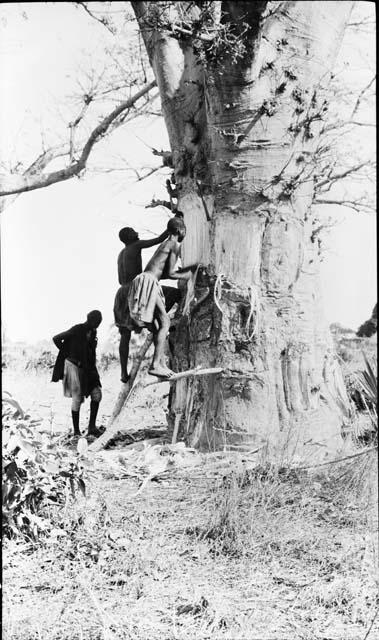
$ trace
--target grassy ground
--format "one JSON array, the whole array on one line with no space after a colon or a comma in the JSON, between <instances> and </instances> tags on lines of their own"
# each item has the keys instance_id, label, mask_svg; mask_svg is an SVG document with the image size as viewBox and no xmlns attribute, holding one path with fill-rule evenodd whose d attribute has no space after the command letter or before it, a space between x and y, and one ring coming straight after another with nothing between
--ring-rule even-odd
<instances>
[{"instance_id":1,"label":"grassy ground","mask_svg":"<svg viewBox=\"0 0 379 640\"><path fill-rule=\"evenodd\" d=\"M88 479L88 497L68 498L64 509L54 514L56 532L34 544L5 540L3 555L4 594L3 599L3 640L188 640L201 639L258 640L361 640L378 637L379 618L371 625L379 604L377 594L377 539L376 452L333 466L285 476L263 468L248 472L229 471L233 465L217 467L217 459L211 455L201 457L201 465L191 470L177 469L164 474L160 482L149 482L137 493L141 480L128 476L128 468L116 463L123 454L121 449L104 452L95 458L95 473ZM62 399L60 386L49 384L49 373L19 373L5 372L3 384L28 411L45 418L45 427L55 433L68 428L69 401ZM165 425L163 388L150 387L147 395L142 391L135 404L135 426ZM118 383L118 368L110 367L103 377L104 399L100 421L105 424Z\"/></svg>"},{"instance_id":2,"label":"grassy ground","mask_svg":"<svg viewBox=\"0 0 379 640\"><path fill-rule=\"evenodd\" d=\"M11 541L5 545L3 560L5 589L3 604L3 637L8 640L109 639L151 640L164 639L222 638L247 640L296 639L363 639L375 614L377 593L376 500L373 494L375 459L369 455L352 466L334 469L333 475L319 474L290 477L257 475L213 474L214 460L205 460L201 471L192 474L176 473L159 483L152 482L136 497L137 480L119 477L104 469L90 484L89 496L67 504L59 524L65 534L34 546L27 546Z\"/></svg>"}]
</instances>

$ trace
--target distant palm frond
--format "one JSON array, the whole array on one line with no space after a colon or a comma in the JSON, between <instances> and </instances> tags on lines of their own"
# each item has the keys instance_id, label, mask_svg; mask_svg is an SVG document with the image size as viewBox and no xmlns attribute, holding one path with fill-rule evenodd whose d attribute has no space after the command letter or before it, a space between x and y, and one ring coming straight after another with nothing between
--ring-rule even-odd
<instances>
[{"instance_id":1,"label":"distant palm frond","mask_svg":"<svg viewBox=\"0 0 379 640\"><path fill-rule=\"evenodd\" d=\"M358 377L360 383L362 387L364 393L368 400L377 408L377 363L370 363L366 355L363 353L366 369L359 372Z\"/></svg>"},{"instance_id":2,"label":"distant palm frond","mask_svg":"<svg viewBox=\"0 0 379 640\"><path fill-rule=\"evenodd\" d=\"M377 419L378 399L377 376L377 363L374 359L371 363L363 351L363 355L365 363L365 368L357 373L357 379L361 389L361 395L364 403L369 413L375 431L379 430L378 429Z\"/></svg>"}]
</instances>

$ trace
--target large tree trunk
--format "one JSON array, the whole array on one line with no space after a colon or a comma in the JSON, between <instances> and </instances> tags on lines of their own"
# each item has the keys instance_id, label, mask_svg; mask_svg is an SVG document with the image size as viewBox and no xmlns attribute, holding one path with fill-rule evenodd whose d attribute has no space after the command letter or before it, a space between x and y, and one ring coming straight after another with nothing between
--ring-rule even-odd
<instances>
[{"instance_id":1,"label":"large tree trunk","mask_svg":"<svg viewBox=\"0 0 379 640\"><path fill-rule=\"evenodd\" d=\"M197 17L201 3L133 2L162 98L162 108L169 135L179 199L187 228L182 255L184 264L200 261L204 267L199 273L194 296L206 298L181 317L176 333L174 365L177 371L198 366L221 366L225 372L218 377L183 379L175 384L171 405L172 416L180 417L179 436L200 449L215 449L232 446L265 447L286 457L305 453L304 448L329 453L341 446L340 431L345 391L328 328L323 317L319 276L319 249L312 210L314 185L312 155L326 105L318 103L318 87L329 75L339 48L352 2L212 2L213 24L208 20L208 29L187 37L188 24ZM244 47L241 58L236 56L236 41L228 48L227 40L237 37ZM220 38L220 24L227 29Z\"/></svg>"}]
</instances>

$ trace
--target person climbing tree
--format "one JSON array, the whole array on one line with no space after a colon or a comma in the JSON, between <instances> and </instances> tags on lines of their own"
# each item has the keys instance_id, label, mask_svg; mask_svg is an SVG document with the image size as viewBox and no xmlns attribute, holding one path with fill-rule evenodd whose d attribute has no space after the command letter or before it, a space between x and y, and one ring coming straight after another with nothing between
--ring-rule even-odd
<instances>
[{"instance_id":1,"label":"person climbing tree","mask_svg":"<svg viewBox=\"0 0 379 640\"><path fill-rule=\"evenodd\" d=\"M100 311L94 310L88 313L86 322L75 325L68 330L58 334L52 338L54 343L59 350L53 371L52 379L53 383L63 379L63 396L72 398L72 417L74 436L80 436L79 422L80 406L86 397L91 396L90 413L88 428L88 436L98 436L102 434L96 427L96 419L100 402L102 397L101 384L96 364L97 328L103 319Z\"/></svg>"},{"instance_id":2,"label":"person climbing tree","mask_svg":"<svg viewBox=\"0 0 379 640\"><path fill-rule=\"evenodd\" d=\"M119 238L125 245L118 257L118 276L120 287L116 293L113 310L115 323L119 330L120 336L119 352L121 368L121 382L126 383L128 379L128 370L127 370L131 332L128 328L128 296L133 279L142 272L142 258L141 253L142 249L151 247L159 244L168 237L167 229L158 237L148 240L141 240L135 230L130 227L125 227L119 231Z\"/></svg>"},{"instance_id":3,"label":"person climbing tree","mask_svg":"<svg viewBox=\"0 0 379 640\"><path fill-rule=\"evenodd\" d=\"M158 248L146 267L145 271L134 278L130 291L128 299L130 323L129 328L139 331L145 327L153 332L155 348L152 364L149 373L158 377L169 378L174 374L166 365L164 361L164 343L169 330L170 321L166 310L164 291L159 282L160 278L167 279L188 280L197 266L192 265L185 268L177 268L177 263L180 253L180 244L186 235L186 228L182 219L177 216L168 221L167 225L168 237Z\"/></svg>"},{"instance_id":4,"label":"person climbing tree","mask_svg":"<svg viewBox=\"0 0 379 640\"><path fill-rule=\"evenodd\" d=\"M121 382L126 383L129 377L128 370L129 347L131 335L131 331L128 327L130 323L128 307L128 296L133 279L142 272L142 258L141 253L142 249L149 248L161 243L168 237L168 233L167 229L158 237L148 240L141 240L135 230L130 227L125 227L119 231L119 237L125 246L118 256L118 278L121 285L116 294L114 304L114 316L115 324L118 328L120 333L120 340L119 351L121 370ZM162 288L164 294L166 311L169 311L181 298L180 292L177 288L164 286ZM181 217L180 212L176 212L176 217Z\"/></svg>"}]
</instances>

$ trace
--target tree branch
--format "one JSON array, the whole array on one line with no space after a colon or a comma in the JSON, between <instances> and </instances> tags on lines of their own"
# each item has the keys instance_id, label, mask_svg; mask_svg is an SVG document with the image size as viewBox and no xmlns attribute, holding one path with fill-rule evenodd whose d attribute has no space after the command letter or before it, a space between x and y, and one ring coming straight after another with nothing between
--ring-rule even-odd
<instances>
[{"instance_id":1,"label":"tree branch","mask_svg":"<svg viewBox=\"0 0 379 640\"><path fill-rule=\"evenodd\" d=\"M353 210L359 213L363 211L370 212L376 212L375 206L364 202L348 200L342 199L332 198L328 199L324 198L317 198L317 197L313 200L313 204L318 205L336 205L345 207Z\"/></svg>"},{"instance_id":2,"label":"tree branch","mask_svg":"<svg viewBox=\"0 0 379 640\"><path fill-rule=\"evenodd\" d=\"M113 35L115 35L115 28L111 26L106 17L104 15L100 18L96 16L93 12L88 9L87 3L83 2L75 2L75 6L82 7L87 14L96 21L100 23L102 25Z\"/></svg>"},{"instance_id":3,"label":"tree branch","mask_svg":"<svg viewBox=\"0 0 379 640\"><path fill-rule=\"evenodd\" d=\"M171 151L162 151L164 150L159 151L153 148L152 151L153 155L159 156L162 157L162 161L163 165L168 167L173 168L173 162L172 155Z\"/></svg>"},{"instance_id":4,"label":"tree branch","mask_svg":"<svg viewBox=\"0 0 379 640\"><path fill-rule=\"evenodd\" d=\"M44 175L37 175L41 169L45 168L50 161L58 156L53 154L53 150L49 150L40 156L34 164L33 162L34 169L31 173L31 167L22 175L8 176L8 180L0 182L0 196L4 196L26 192L42 188L60 182L67 180L79 174L85 169L88 158L94 146L107 132L110 127L119 116L134 105L143 96L156 86L156 82L154 79L133 96L127 100L123 102L101 121L99 125L93 130L83 148L80 155L79 159L63 169ZM66 155L68 151L64 152L57 155Z\"/></svg>"},{"instance_id":5,"label":"tree branch","mask_svg":"<svg viewBox=\"0 0 379 640\"><path fill-rule=\"evenodd\" d=\"M359 164L349 168L344 171L340 173L333 174L329 176L323 180L319 181L316 185L316 191L320 191L322 187L328 185L328 187L337 181L342 180L353 173L357 173L361 168L368 166L372 166L375 164L370 159Z\"/></svg>"},{"instance_id":6,"label":"tree branch","mask_svg":"<svg viewBox=\"0 0 379 640\"><path fill-rule=\"evenodd\" d=\"M371 87L375 81L376 79L376 75L374 75L370 82L362 89L357 99L351 114L350 118L353 118L354 116L357 112L359 108L361 102L365 94Z\"/></svg>"},{"instance_id":7,"label":"tree branch","mask_svg":"<svg viewBox=\"0 0 379 640\"><path fill-rule=\"evenodd\" d=\"M150 203L145 206L145 208L152 208L160 206L162 206L172 211L172 207L170 202L168 201L161 200L157 199L158 200L154 199Z\"/></svg>"}]
</instances>

